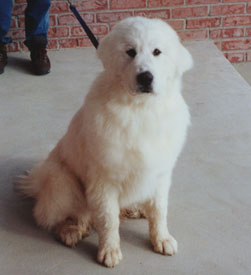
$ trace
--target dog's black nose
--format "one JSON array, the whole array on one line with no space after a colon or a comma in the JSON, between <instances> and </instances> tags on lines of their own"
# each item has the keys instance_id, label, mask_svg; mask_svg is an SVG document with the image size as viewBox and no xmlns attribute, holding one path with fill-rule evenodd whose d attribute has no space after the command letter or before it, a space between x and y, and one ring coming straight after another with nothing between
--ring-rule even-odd
<instances>
[{"instance_id":1,"label":"dog's black nose","mask_svg":"<svg viewBox=\"0 0 251 275\"><path fill-rule=\"evenodd\" d=\"M147 71L140 73L137 75L137 83L141 86L145 88L149 88L153 80L153 76L151 72Z\"/></svg>"}]
</instances>

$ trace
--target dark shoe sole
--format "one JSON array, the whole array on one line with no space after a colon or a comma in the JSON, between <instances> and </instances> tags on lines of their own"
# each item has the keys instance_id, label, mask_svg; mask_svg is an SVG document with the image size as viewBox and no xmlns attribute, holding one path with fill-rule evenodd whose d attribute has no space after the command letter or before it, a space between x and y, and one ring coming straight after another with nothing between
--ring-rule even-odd
<instances>
[{"instance_id":1,"label":"dark shoe sole","mask_svg":"<svg viewBox=\"0 0 251 275\"><path fill-rule=\"evenodd\" d=\"M38 70L34 70L35 75L45 75L51 72L49 71L51 70L42 71Z\"/></svg>"}]
</instances>

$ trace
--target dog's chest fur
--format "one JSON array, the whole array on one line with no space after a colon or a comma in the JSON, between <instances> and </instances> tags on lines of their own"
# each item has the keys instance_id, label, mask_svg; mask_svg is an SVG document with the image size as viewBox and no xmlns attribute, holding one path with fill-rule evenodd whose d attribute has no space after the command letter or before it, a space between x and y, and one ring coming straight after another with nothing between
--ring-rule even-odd
<instances>
[{"instance_id":1,"label":"dog's chest fur","mask_svg":"<svg viewBox=\"0 0 251 275\"><path fill-rule=\"evenodd\" d=\"M91 116L85 117L89 127L85 127L87 140L86 145L91 156L95 163L95 167L100 167L106 174L107 179L121 188L121 191L125 196L128 192L128 198L134 202L134 194L153 194L158 177L165 173L169 173L173 166L184 142L186 130L189 119L188 110L181 96L178 96L176 101L174 106L169 107L164 104L160 104L153 97L153 102L149 101L147 106L139 106L123 105L117 104L113 101L105 104L101 104L94 106L87 106L92 109ZM87 110L86 114L90 114L90 110Z\"/></svg>"}]
</instances>

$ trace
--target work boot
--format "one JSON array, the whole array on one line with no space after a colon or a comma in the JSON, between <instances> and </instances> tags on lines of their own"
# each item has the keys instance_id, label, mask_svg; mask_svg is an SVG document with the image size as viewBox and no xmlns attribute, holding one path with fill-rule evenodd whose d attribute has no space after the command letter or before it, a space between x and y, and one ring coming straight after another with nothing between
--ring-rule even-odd
<instances>
[{"instance_id":1,"label":"work boot","mask_svg":"<svg viewBox=\"0 0 251 275\"><path fill-rule=\"evenodd\" d=\"M40 38L33 37L33 39L27 43L26 44L28 47L30 51L30 55L32 62L34 73L37 75L43 75L49 73L51 68L50 61L48 57L46 48L47 42L45 38Z\"/></svg>"},{"instance_id":2,"label":"work boot","mask_svg":"<svg viewBox=\"0 0 251 275\"><path fill-rule=\"evenodd\" d=\"M0 73L1 75L4 71L4 69L7 63L7 53L5 45L3 42L0 42Z\"/></svg>"}]
</instances>

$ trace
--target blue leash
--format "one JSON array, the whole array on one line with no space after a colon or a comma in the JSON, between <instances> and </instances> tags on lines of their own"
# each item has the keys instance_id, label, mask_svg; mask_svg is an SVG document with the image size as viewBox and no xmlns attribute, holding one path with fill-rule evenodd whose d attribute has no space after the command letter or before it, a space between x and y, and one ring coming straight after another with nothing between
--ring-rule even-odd
<instances>
[{"instance_id":1,"label":"blue leash","mask_svg":"<svg viewBox=\"0 0 251 275\"><path fill-rule=\"evenodd\" d=\"M97 50L99 43L98 41L88 26L80 15L76 8L71 2L70 0L67 0L69 4L69 6L71 10L83 28L93 45Z\"/></svg>"}]
</instances>

